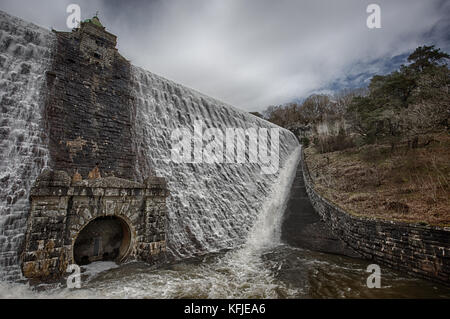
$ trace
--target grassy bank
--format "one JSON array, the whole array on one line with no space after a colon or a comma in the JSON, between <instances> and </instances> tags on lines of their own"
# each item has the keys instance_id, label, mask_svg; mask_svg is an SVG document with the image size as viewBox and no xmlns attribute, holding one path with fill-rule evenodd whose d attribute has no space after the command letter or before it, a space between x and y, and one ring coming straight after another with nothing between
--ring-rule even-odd
<instances>
[{"instance_id":1,"label":"grassy bank","mask_svg":"<svg viewBox=\"0 0 450 319\"><path fill-rule=\"evenodd\" d=\"M425 138L417 149L411 149L405 144L400 144L393 152L390 145L366 145L339 151L321 154L313 147L305 148L305 159L315 184L316 190L328 199L354 215L408 222L423 223L433 225L450 226L450 137L447 132Z\"/></svg>"}]
</instances>

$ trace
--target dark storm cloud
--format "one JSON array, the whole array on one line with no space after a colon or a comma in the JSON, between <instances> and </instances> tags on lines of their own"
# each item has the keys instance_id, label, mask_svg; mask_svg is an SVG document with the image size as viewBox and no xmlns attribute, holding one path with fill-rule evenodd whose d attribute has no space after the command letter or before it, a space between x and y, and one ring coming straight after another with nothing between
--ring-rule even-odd
<instances>
[{"instance_id":1,"label":"dark storm cloud","mask_svg":"<svg viewBox=\"0 0 450 319\"><path fill-rule=\"evenodd\" d=\"M229 0L99 1L41 1L1 0L1 9L47 28L65 29L66 7L69 3L78 3L82 10L82 18L91 17L98 9L100 18L109 31L118 35L120 52L135 64L168 78L245 109L261 109L270 104L277 104L303 97L314 91L338 88L343 85L356 86L359 81L364 82L372 74L385 71L401 62L390 62L393 57L403 56L419 45L433 43L445 49L450 49L448 34L450 6L448 1L398 0L378 0L374 1L354 0L313 0L307 1ZM366 27L366 6L372 2L381 5L382 29L371 30Z\"/></svg>"}]
</instances>

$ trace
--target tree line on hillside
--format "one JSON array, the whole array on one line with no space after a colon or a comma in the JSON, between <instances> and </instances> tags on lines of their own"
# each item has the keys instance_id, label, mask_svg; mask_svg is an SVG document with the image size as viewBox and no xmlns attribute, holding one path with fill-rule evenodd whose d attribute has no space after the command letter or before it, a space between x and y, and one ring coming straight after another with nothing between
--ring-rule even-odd
<instances>
[{"instance_id":1,"label":"tree line on hillside","mask_svg":"<svg viewBox=\"0 0 450 319\"><path fill-rule=\"evenodd\" d=\"M407 59L408 63L389 74L373 76L367 88L347 89L333 95L315 94L310 96L302 103L294 103L278 106L270 106L261 114L253 113L295 133L306 147L312 142L321 153L345 149L354 145L373 144L390 144L392 152L399 143L406 142L412 148L417 148L421 136L425 139L432 134L438 132L449 132L450 102L450 71L447 64L450 55L432 46L420 46ZM425 140L424 144L430 142Z\"/></svg>"}]
</instances>

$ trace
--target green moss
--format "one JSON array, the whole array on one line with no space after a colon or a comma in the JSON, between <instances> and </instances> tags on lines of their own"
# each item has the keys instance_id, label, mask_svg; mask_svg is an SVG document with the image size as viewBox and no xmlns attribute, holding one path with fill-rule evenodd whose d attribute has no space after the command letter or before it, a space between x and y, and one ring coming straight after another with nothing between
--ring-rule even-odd
<instances>
[{"instance_id":1,"label":"green moss","mask_svg":"<svg viewBox=\"0 0 450 319\"><path fill-rule=\"evenodd\" d=\"M85 23L94 23L92 24L96 25L100 27L104 27L103 26L97 16L95 16L91 19L87 19L82 22Z\"/></svg>"}]
</instances>

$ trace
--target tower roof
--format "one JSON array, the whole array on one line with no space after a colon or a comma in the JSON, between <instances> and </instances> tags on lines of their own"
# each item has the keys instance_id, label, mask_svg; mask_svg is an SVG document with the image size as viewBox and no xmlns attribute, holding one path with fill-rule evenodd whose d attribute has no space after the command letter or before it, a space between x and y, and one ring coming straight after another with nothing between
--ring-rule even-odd
<instances>
[{"instance_id":1,"label":"tower roof","mask_svg":"<svg viewBox=\"0 0 450 319\"><path fill-rule=\"evenodd\" d=\"M84 20L83 23L91 22L92 23L100 27L104 27L103 26L100 21L98 17L96 16L92 17L94 18Z\"/></svg>"}]
</instances>

